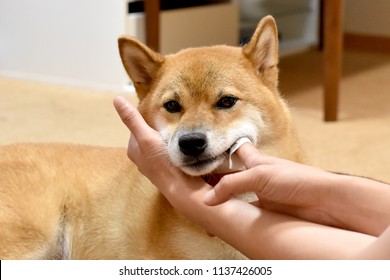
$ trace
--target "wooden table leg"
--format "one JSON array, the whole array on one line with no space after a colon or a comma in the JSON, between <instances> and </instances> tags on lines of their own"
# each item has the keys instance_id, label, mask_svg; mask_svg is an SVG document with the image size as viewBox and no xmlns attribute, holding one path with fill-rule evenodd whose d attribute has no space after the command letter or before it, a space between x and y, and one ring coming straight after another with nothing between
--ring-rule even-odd
<instances>
[{"instance_id":1,"label":"wooden table leg","mask_svg":"<svg viewBox=\"0 0 390 280\"><path fill-rule=\"evenodd\" d=\"M160 31L159 22L160 4L160 0L144 0L145 23L146 31L146 44L151 48L157 52L159 52L159 39Z\"/></svg>"},{"instance_id":2,"label":"wooden table leg","mask_svg":"<svg viewBox=\"0 0 390 280\"><path fill-rule=\"evenodd\" d=\"M342 64L343 34L343 0L323 0L323 4L324 12L323 10L324 20L323 30L324 56L324 117L325 121L336 121L338 117L338 110L339 92Z\"/></svg>"}]
</instances>

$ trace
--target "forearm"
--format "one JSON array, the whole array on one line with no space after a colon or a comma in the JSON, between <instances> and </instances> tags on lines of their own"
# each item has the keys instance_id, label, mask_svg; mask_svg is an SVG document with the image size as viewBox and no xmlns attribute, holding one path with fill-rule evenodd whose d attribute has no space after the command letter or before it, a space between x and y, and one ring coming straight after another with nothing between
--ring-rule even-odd
<instances>
[{"instance_id":1,"label":"forearm","mask_svg":"<svg viewBox=\"0 0 390 280\"><path fill-rule=\"evenodd\" d=\"M389 260L390 258L390 225L375 241L370 244L360 252L357 254L356 258L359 259L385 259Z\"/></svg>"},{"instance_id":2,"label":"forearm","mask_svg":"<svg viewBox=\"0 0 390 280\"><path fill-rule=\"evenodd\" d=\"M358 233L325 226L320 225L297 219L289 216L262 210L258 208L240 201L235 200L231 200L208 211L206 218L200 223L209 231L213 233L240 251L251 259L342 259L351 258L375 241L375 237Z\"/></svg>"},{"instance_id":3,"label":"forearm","mask_svg":"<svg viewBox=\"0 0 390 280\"><path fill-rule=\"evenodd\" d=\"M242 201L236 199L232 199L222 204L215 206L207 206L202 203L204 195L209 188L199 184L198 189L189 193L182 193L179 200L174 200L174 206L185 216L209 232L216 235L251 259L346 259L353 258L360 252L364 251L376 238L372 236L350 231L325 226L309 222L290 216L264 210ZM186 192L184 187L181 191ZM178 185L172 189L177 189Z\"/></svg>"},{"instance_id":4,"label":"forearm","mask_svg":"<svg viewBox=\"0 0 390 280\"><path fill-rule=\"evenodd\" d=\"M322 206L322 210L328 214L332 219L334 223L333 225L344 228L376 236L380 235L390 224L390 185L364 178L351 176L338 175L328 186L325 190Z\"/></svg>"}]
</instances>

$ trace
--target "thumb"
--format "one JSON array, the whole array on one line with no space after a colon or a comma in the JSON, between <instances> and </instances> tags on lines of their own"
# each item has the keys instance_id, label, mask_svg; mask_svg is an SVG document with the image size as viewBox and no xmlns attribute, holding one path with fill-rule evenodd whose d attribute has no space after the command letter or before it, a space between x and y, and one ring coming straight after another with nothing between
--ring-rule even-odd
<instances>
[{"instance_id":1,"label":"thumb","mask_svg":"<svg viewBox=\"0 0 390 280\"><path fill-rule=\"evenodd\" d=\"M124 123L128 128L137 140L143 135L147 135L150 133L155 132L145 121L137 109L131 104L122 96L116 96L113 101L114 106L118 114Z\"/></svg>"},{"instance_id":2,"label":"thumb","mask_svg":"<svg viewBox=\"0 0 390 280\"><path fill-rule=\"evenodd\" d=\"M243 162L246 169L249 169L254 167L260 164L265 163L266 156L265 156L260 152L258 150L253 144L248 142L248 143L243 144L242 146L237 149L236 153L239 159Z\"/></svg>"}]
</instances>

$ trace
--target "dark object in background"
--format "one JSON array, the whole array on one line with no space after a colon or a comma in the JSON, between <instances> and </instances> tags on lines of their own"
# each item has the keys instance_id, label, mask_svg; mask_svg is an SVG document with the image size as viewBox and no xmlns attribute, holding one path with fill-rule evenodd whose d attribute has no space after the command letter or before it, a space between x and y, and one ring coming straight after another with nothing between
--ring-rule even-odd
<instances>
[{"instance_id":1,"label":"dark object in background","mask_svg":"<svg viewBox=\"0 0 390 280\"><path fill-rule=\"evenodd\" d=\"M209 5L214 4L227 3L231 1L225 0L160 0L160 10L168 10L184 8L199 6ZM143 12L144 10L144 1L140 0L136 1L133 1L128 3L128 13L132 13Z\"/></svg>"}]
</instances>

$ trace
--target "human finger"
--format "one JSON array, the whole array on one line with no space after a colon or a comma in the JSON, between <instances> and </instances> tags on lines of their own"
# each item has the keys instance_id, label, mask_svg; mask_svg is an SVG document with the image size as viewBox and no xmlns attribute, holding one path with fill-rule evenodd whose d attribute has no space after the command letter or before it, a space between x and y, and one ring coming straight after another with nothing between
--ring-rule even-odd
<instances>
[{"instance_id":1,"label":"human finger","mask_svg":"<svg viewBox=\"0 0 390 280\"><path fill-rule=\"evenodd\" d=\"M113 101L114 106L117 112L125 125L126 125L137 140L141 137L146 135L150 135L152 133L156 133L145 121L139 112L136 107L129 103L124 97L120 96L116 96Z\"/></svg>"},{"instance_id":2,"label":"human finger","mask_svg":"<svg viewBox=\"0 0 390 280\"><path fill-rule=\"evenodd\" d=\"M253 168L253 167L266 162L267 157L265 155L258 151L258 150L252 143L246 142L248 143L245 143L236 150L236 154L247 169Z\"/></svg>"},{"instance_id":3,"label":"human finger","mask_svg":"<svg viewBox=\"0 0 390 280\"><path fill-rule=\"evenodd\" d=\"M261 186L258 181L259 177L258 170L250 169L243 171L227 175L226 175L220 180L218 184L205 195L204 200L204 204L211 206L217 205L222 203L237 195L246 193L251 192L261 192L260 188Z\"/></svg>"},{"instance_id":4,"label":"human finger","mask_svg":"<svg viewBox=\"0 0 390 280\"><path fill-rule=\"evenodd\" d=\"M143 161L142 156L138 143L136 139L133 135L131 135L129 141L128 145L127 154L130 160L136 163L141 162Z\"/></svg>"}]
</instances>

